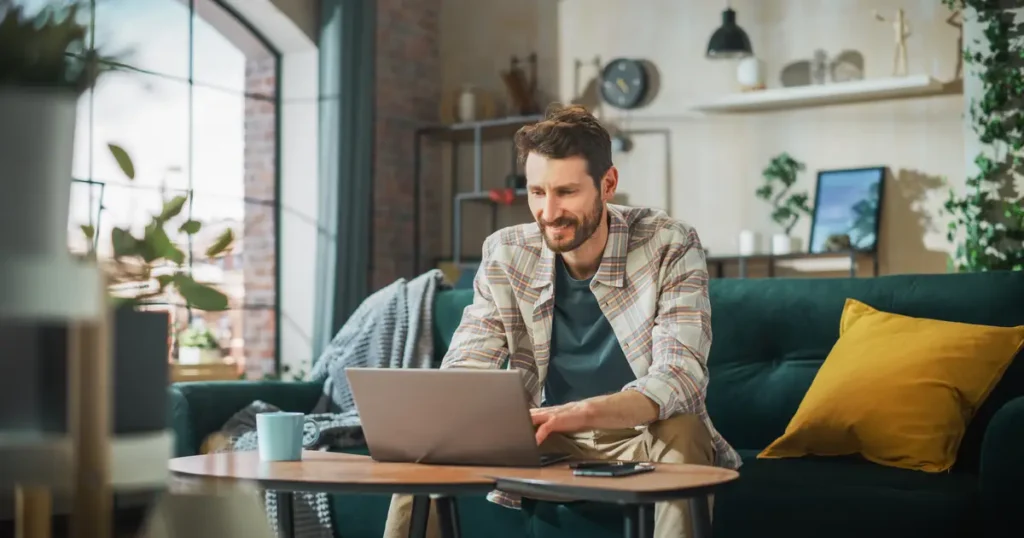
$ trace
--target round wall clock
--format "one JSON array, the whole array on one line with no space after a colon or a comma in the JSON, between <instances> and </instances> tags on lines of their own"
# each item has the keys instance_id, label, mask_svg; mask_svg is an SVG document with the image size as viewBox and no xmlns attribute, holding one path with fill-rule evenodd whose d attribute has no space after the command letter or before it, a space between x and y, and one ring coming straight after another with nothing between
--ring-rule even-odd
<instances>
[{"instance_id":1,"label":"round wall clock","mask_svg":"<svg viewBox=\"0 0 1024 538\"><path fill-rule=\"evenodd\" d=\"M620 58L612 61L605 66L601 74L600 92L603 99L609 104L618 108L629 109L639 106L648 92L648 74L646 66L639 60Z\"/></svg>"}]
</instances>

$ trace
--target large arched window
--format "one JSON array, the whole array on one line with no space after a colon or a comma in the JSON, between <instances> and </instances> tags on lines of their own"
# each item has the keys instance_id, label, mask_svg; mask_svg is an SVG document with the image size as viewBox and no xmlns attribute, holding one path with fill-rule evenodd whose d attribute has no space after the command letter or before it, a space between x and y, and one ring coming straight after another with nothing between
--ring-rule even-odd
<instances>
[{"instance_id":1,"label":"large arched window","mask_svg":"<svg viewBox=\"0 0 1024 538\"><path fill-rule=\"evenodd\" d=\"M74 252L87 248L80 225L93 224L98 231L97 254L110 256L110 232L113 227L129 227L139 233L168 198L191 192L191 200L180 218L201 221L202 229L190 244L185 235L171 236L187 254L194 277L217 287L229 297L230 310L222 312L190 312L170 297L162 305L171 312L175 332L198 322L213 331L227 357L243 365L250 374L274 371L278 350L279 108L279 56L265 41L218 0L96 0L90 15L96 45L106 52L123 53L112 72L107 74L80 100L74 159L69 244ZM230 255L210 260L205 255L206 247L227 228L233 229L236 243ZM135 181L126 180L106 147L110 142L123 146L131 156L137 169Z\"/></svg>"}]
</instances>

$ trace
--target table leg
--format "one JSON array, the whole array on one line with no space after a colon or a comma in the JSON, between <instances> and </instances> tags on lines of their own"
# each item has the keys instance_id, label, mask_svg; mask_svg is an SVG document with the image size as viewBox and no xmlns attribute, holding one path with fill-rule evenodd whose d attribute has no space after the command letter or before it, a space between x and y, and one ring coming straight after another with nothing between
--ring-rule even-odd
<instances>
[{"instance_id":1,"label":"table leg","mask_svg":"<svg viewBox=\"0 0 1024 538\"><path fill-rule=\"evenodd\" d=\"M710 506L706 494L689 499L689 503L691 518L692 534L693 538L711 538L711 519Z\"/></svg>"},{"instance_id":2,"label":"table leg","mask_svg":"<svg viewBox=\"0 0 1024 538\"><path fill-rule=\"evenodd\" d=\"M293 493L284 491L276 491L278 534L281 538L294 538L293 498Z\"/></svg>"},{"instance_id":3,"label":"table leg","mask_svg":"<svg viewBox=\"0 0 1024 538\"><path fill-rule=\"evenodd\" d=\"M624 538L652 538L654 534L654 530L651 524L651 519L654 505L650 504L639 504L635 505L626 505L624 515Z\"/></svg>"},{"instance_id":4,"label":"table leg","mask_svg":"<svg viewBox=\"0 0 1024 538\"><path fill-rule=\"evenodd\" d=\"M430 497L422 495L417 495L413 497L413 501L408 538L426 538L427 532L427 527L430 510Z\"/></svg>"},{"instance_id":5,"label":"table leg","mask_svg":"<svg viewBox=\"0 0 1024 538\"><path fill-rule=\"evenodd\" d=\"M435 497L442 538L461 538L461 533L457 503L455 497L440 495Z\"/></svg>"}]
</instances>

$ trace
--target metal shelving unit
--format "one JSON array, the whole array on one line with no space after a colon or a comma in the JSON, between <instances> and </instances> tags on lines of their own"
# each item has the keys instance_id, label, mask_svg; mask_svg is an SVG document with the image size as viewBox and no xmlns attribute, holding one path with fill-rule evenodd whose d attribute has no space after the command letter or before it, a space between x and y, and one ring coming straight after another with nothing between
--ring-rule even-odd
<instances>
[{"instance_id":1,"label":"metal shelving unit","mask_svg":"<svg viewBox=\"0 0 1024 538\"><path fill-rule=\"evenodd\" d=\"M520 127L542 120L541 115L511 117L445 125L435 125L422 127L416 130L414 142L414 255L415 272L421 272L421 242L422 232L420 223L422 207L422 140L428 138L449 143L451 162L450 180L453 206L452 215L452 260L458 264L462 257L461 247L462 235L462 210L464 202L483 202L491 204L491 229L496 226L498 205L491 201L488 189L483 186L483 143L507 139L510 146L510 174L515 172L517 164L515 146L511 138ZM473 190L459 192L458 179L459 149L465 142L473 145ZM516 196L525 196L525 189L516 189Z\"/></svg>"}]
</instances>

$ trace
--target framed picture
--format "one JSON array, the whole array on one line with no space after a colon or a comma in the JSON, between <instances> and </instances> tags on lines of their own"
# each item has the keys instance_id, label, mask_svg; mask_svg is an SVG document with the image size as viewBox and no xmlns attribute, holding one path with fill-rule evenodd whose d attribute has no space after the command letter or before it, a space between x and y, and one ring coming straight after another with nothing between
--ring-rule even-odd
<instances>
[{"instance_id":1,"label":"framed picture","mask_svg":"<svg viewBox=\"0 0 1024 538\"><path fill-rule=\"evenodd\" d=\"M878 246L878 238L886 172L886 167L863 168L819 171L817 177L815 203L812 217L809 247L809 253L821 253L847 251L875 252Z\"/></svg>"}]
</instances>

